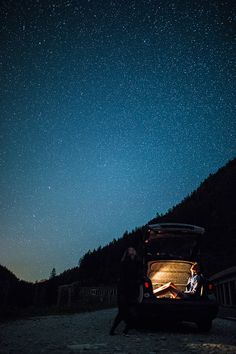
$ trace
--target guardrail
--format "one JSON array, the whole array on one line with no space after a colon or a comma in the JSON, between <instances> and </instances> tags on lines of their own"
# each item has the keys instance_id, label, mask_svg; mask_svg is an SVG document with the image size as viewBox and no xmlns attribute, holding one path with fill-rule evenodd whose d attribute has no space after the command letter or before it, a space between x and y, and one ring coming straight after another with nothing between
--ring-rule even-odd
<instances>
[{"instance_id":1,"label":"guardrail","mask_svg":"<svg viewBox=\"0 0 236 354\"><path fill-rule=\"evenodd\" d=\"M218 273L214 274L210 279L214 284L216 288L216 297L219 304L219 305L227 307L236 307L236 266L234 266Z\"/></svg>"},{"instance_id":2,"label":"guardrail","mask_svg":"<svg viewBox=\"0 0 236 354\"><path fill-rule=\"evenodd\" d=\"M81 286L81 284L75 281L74 283L66 285L59 286L58 290L57 303L57 307L64 306L69 307L78 306L82 303L100 303L111 306L116 305L117 299L117 291L116 287L108 286Z\"/></svg>"}]
</instances>

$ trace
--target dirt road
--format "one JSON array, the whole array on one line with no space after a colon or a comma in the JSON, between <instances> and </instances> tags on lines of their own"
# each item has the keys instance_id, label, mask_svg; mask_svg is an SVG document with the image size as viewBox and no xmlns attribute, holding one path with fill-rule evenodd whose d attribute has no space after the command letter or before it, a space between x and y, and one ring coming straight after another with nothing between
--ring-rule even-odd
<instances>
[{"instance_id":1,"label":"dirt road","mask_svg":"<svg viewBox=\"0 0 236 354\"><path fill-rule=\"evenodd\" d=\"M41 353L50 354L73 354L80 353L93 354L97 353L102 354L127 354L184 353L236 353L236 321L232 321L220 319L214 320L212 331L208 334L199 334L194 326L190 324L181 326L177 329L163 330L165 329L138 331L132 329L128 337L121 335L123 327L121 323L116 336L109 336L108 334L111 323L116 313L116 309L108 309L95 312L71 315L49 316L18 320L0 324L0 354L37 354Z\"/></svg>"}]
</instances>

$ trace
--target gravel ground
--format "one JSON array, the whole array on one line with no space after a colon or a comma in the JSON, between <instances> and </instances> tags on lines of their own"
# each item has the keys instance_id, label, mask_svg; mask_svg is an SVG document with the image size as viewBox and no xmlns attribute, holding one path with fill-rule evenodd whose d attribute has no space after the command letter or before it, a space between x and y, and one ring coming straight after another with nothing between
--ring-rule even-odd
<instances>
[{"instance_id":1,"label":"gravel ground","mask_svg":"<svg viewBox=\"0 0 236 354\"><path fill-rule=\"evenodd\" d=\"M188 324L184 324L176 329L142 330L144 331L131 330L128 336L122 335L123 325L121 323L117 330L117 335L113 336L108 335L109 329L116 313L116 309L108 309L94 312L70 315L36 317L8 322L0 324L0 354L36 354L40 353L59 354L71 354L82 353L93 354L97 353L106 354L125 354L188 353L236 353L236 321L231 321L223 319L216 319L213 323L213 327L210 333L206 334L199 334L194 325Z\"/></svg>"}]
</instances>

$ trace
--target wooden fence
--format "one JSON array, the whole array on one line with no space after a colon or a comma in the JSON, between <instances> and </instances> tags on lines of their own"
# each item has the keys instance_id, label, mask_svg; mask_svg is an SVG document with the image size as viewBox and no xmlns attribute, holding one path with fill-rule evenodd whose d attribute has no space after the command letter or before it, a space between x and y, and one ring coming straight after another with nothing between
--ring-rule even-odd
<instances>
[{"instance_id":1,"label":"wooden fence","mask_svg":"<svg viewBox=\"0 0 236 354\"><path fill-rule=\"evenodd\" d=\"M117 301L117 291L116 287L108 286L93 286L95 287L89 286L81 286L79 282L75 282L67 285L60 286L58 289L57 304L58 307L64 306L69 307L78 306L82 303L98 303L110 306L115 306Z\"/></svg>"}]
</instances>

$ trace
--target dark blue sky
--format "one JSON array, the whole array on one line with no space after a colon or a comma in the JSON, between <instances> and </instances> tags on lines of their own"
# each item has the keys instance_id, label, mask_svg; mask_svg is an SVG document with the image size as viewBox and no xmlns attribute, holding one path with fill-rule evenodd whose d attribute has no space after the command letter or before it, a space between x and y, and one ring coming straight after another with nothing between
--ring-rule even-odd
<instances>
[{"instance_id":1,"label":"dark blue sky","mask_svg":"<svg viewBox=\"0 0 236 354\"><path fill-rule=\"evenodd\" d=\"M77 265L79 258L87 251L121 236L126 231L142 225L159 213L164 213L197 187L200 182L236 155L235 82L235 45L234 38L235 14L234 1L176 1L108 0L9 1L1 1L0 80L1 128L0 223L0 264L7 266L20 278L33 281L48 277L53 267L59 272Z\"/></svg>"}]
</instances>

